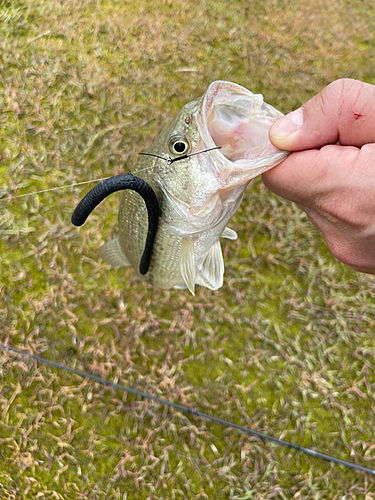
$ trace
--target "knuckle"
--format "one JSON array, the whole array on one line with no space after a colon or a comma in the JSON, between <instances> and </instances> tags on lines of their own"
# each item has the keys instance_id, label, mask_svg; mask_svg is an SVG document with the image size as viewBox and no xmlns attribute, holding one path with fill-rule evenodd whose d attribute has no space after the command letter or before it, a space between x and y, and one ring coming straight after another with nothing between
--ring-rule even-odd
<instances>
[{"instance_id":1,"label":"knuckle","mask_svg":"<svg viewBox=\"0 0 375 500\"><path fill-rule=\"evenodd\" d=\"M344 191L334 195L327 196L326 199L322 199L320 203L320 207L322 214L333 226L348 230L362 231L366 229L368 225L367 215L363 213L363 207L358 204L356 199L351 196L352 193Z\"/></svg>"},{"instance_id":2,"label":"knuckle","mask_svg":"<svg viewBox=\"0 0 375 500\"><path fill-rule=\"evenodd\" d=\"M349 78L342 78L334 81L327 86L324 90L326 90L331 93L335 95L342 96L346 94L347 92L352 90L354 86L360 85L361 81Z\"/></svg>"},{"instance_id":3,"label":"knuckle","mask_svg":"<svg viewBox=\"0 0 375 500\"><path fill-rule=\"evenodd\" d=\"M332 240L326 240L328 248L334 257L339 261L352 268L356 267L360 267L362 263L356 254L353 250L347 243L342 240L330 239Z\"/></svg>"},{"instance_id":4,"label":"knuckle","mask_svg":"<svg viewBox=\"0 0 375 500\"><path fill-rule=\"evenodd\" d=\"M327 244L329 249L334 257L341 262L348 264L349 258L348 260L349 255L347 252L345 247L341 243L334 240L332 241L327 241Z\"/></svg>"},{"instance_id":5,"label":"knuckle","mask_svg":"<svg viewBox=\"0 0 375 500\"><path fill-rule=\"evenodd\" d=\"M324 89L322 91L322 96L326 104L329 103L334 107L337 114L340 117L346 116L348 112L355 106L360 96L363 89L363 83L358 80L347 78L343 78L335 81L330 84Z\"/></svg>"},{"instance_id":6,"label":"knuckle","mask_svg":"<svg viewBox=\"0 0 375 500\"><path fill-rule=\"evenodd\" d=\"M316 172L321 188L319 195L315 198L315 202L321 215L325 217L331 224L342 228L360 230L365 229L369 223L372 223L367 199L368 195L366 186L362 186L363 182L357 179L363 174L357 171L357 161L359 152L358 148L347 147L340 149L333 145L329 145L324 147L320 150L321 165L316 168ZM349 166L347 174L343 175L341 166L332 176L332 172L335 168L332 162L339 165L345 164ZM322 189L322 183L324 183L324 189Z\"/></svg>"},{"instance_id":7,"label":"knuckle","mask_svg":"<svg viewBox=\"0 0 375 500\"><path fill-rule=\"evenodd\" d=\"M368 252L363 252L360 247L356 247L355 245L351 245L342 240L334 240L328 241L326 240L328 247L335 259L357 271L362 272L369 272L374 275L375 265L374 255L372 255Z\"/></svg>"}]
</instances>

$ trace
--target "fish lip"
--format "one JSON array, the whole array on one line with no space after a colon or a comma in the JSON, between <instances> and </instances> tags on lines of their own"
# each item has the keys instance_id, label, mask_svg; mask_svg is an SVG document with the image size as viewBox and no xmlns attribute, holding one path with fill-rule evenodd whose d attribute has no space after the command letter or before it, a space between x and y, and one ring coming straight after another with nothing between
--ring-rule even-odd
<instances>
[{"instance_id":1,"label":"fish lip","mask_svg":"<svg viewBox=\"0 0 375 500\"><path fill-rule=\"evenodd\" d=\"M228 158L218 149L209 152L205 157L208 157L205 163L206 168L209 168L216 176L220 178L223 184L223 190L236 186L246 184L253 178L271 168L281 162L291 152L281 151L274 147L270 142L268 137L269 149L266 154L242 160L232 160ZM209 118L209 114L214 102L222 90L233 90L253 100L260 102L262 110L264 113L264 120L273 122L284 115L264 101L262 95L253 93L249 90L242 86L232 82L218 80L211 83L200 101L196 123L201 139L201 144L202 148L210 148L219 146L212 137L208 126ZM203 158L199 160L203 164ZM254 147L254 152L258 148Z\"/></svg>"},{"instance_id":2,"label":"fish lip","mask_svg":"<svg viewBox=\"0 0 375 500\"><path fill-rule=\"evenodd\" d=\"M215 99L222 88L227 87L237 88L249 93L249 91L241 86L230 82L218 80L211 83L202 98L200 104L198 116L200 116L200 119L197 123L202 140L204 149L208 148L217 147L217 145L212 138L212 137L207 125L207 115ZM210 154L218 160L223 164L223 166L231 170L233 167L233 163L229 160L218 149L210 152ZM210 165L216 174L218 171L211 160Z\"/></svg>"}]
</instances>

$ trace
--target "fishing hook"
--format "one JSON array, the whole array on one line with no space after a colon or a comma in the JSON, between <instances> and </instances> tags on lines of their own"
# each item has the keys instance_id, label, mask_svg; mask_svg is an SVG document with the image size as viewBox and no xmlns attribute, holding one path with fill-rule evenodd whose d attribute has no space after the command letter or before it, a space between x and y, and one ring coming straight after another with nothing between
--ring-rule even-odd
<instances>
[{"instance_id":1,"label":"fishing hook","mask_svg":"<svg viewBox=\"0 0 375 500\"><path fill-rule=\"evenodd\" d=\"M188 158L195 155L206 152L218 149L221 149L221 146L217 146L215 147L209 148L207 149L192 153L183 155L179 157L173 158L169 157L165 158L158 155L142 152L138 154L148 156L155 157L163 160L169 165L177 161Z\"/></svg>"},{"instance_id":2,"label":"fishing hook","mask_svg":"<svg viewBox=\"0 0 375 500\"><path fill-rule=\"evenodd\" d=\"M43 190L30 192L25 194L12 196L8 199L0 199L0 203L11 202L13 199L27 197L34 195L46 193L51 191L55 191L63 189L66 189L90 183L102 181L110 178L109 176L104 178L94 179L73 184L51 188ZM195 155L205 152L217 149L221 149L221 146L219 146L185 155L173 159L169 157L165 158L157 155L146 153L141 152L140 155L152 156L164 160L169 165L175 162L189 157ZM137 173L152 168L151 166L146 168L140 169L131 173ZM1 195L4 193L0 193L0 197Z\"/></svg>"}]
</instances>

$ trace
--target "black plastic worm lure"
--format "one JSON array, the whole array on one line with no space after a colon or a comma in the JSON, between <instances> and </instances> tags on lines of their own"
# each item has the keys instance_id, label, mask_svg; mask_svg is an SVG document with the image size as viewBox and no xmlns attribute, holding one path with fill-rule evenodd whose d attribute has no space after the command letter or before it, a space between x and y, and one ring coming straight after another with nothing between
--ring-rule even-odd
<instances>
[{"instance_id":1,"label":"black plastic worm lure","mask_svg":"<svg viewBox=\"0 0 375 500\"><path fill-rule=\"evenodd\" d=\"M140 263L140 272L143 276L148 272L150 265L152 250L158 227L159 209L157 198L153 190L147 182L129 173L127 174L122 174L106 179L97 185L87 193L77 206L72 216L71 221L73 225L78 226L83 225L87 218L100 202L113 193L122 190L130 189L138 193L143 199L146 205L148 216L148 229L145 246Z\"/></svg>"}]
</instances>

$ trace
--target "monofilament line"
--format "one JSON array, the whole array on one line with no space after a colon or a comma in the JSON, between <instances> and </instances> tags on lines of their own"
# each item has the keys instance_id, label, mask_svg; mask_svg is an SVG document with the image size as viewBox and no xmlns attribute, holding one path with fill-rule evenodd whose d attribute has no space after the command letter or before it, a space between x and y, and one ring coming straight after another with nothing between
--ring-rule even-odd
<instances>
[{"instance_id":1,"label":"monofilament line","mask_svg":"<svg viewBox=\"0 0 375 500\"><path fill-rule=\"evenodd\" d=\"M51 188L27 193L20 195L11 196L11 197L0 200L0 203L5 203L10 202L14 199L17 199L30 196L49 192L58 190L71 188L82 185L95 182L99 182L108 179L109 177L94 179L73 184ZM158 158L163 160L169 165L177 161L188 158L195 155L218 149L221 149L221 146L217 146L185 155L173 159L169 157L166 158L161 156L142 152L138 154L142 155L149 156ZM147 167L131 172L134 174L146 170L153 168L154 167Z\"/></svg>"},{"instance_id":2,"label":"monofilament line","mask_svg":"<svg viewBox=\"0 0 375 500\"><path fill-rule=\"evenodd\" d=\"M17 354L47 365L70 373L85 379L89 379L99 384L113 388L157 403L194 416L222 425L223 427L235 429L245 433L276 444L282 446L297 450L311 456L354 469L375 476L375 470L371 469L318 452L314 450L283 440L278 439L274 437L210 415L182 405L127 387L96 376L92 374L80 371L69 367L12 347L0 344L0 348L8 352Z\"/></svg>"},{"instance_id":3,"label":"monofilament line","mask_svg":"<svg viewBox=\"0 0 375 500\"><path fill-rule=\"evenodd\" d=\"M0 204L2 202L8 202L13 200L13 199L26 197L47 192L70 188L90 183L102 181L108 179L108 177L104 178L103 178L85 181L69 185L56 187L43 190L26 193L25 194L12 196L11 198L0 200Z\"/></svg>"},{"instance_id":4,"label":"monofilament line","mask_svg":"<svg viewBox=\"0 0 375 500\"><path fill-rule=\"evenodd\" d=\"M154 157L160 159L164 161L169 165L173 163L181 160L186 159L192 156L207 152L214 150L221 149L221 146L217 146L215 147L214 147L202 150L188 154L185 154L181 156L172 159L171 157L167 157L167 158L154 154L142 152L138 154L140 155Z\"/></svg>"}]
</instances>

